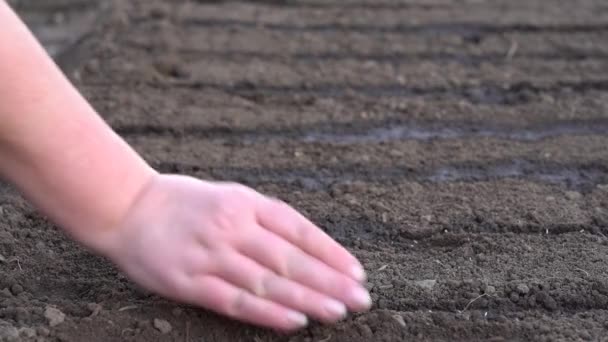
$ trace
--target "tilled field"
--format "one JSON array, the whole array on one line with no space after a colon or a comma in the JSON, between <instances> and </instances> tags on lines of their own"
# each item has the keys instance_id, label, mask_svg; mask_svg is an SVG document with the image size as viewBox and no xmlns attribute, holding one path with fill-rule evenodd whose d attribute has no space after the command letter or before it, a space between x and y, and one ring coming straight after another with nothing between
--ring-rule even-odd
<instances>
[{"instance_id":1,"label":"tilled field","mask_svg":"<svg viewBox=\"0 0 608 342\"><path fill-rule=\"evenodd\" d=\"M205 311L164 300L138 289L105 261L74 245L7 186L0 186L0 332L18 328L24 341L320 341L575 341L608 341L608 5L605 0L387 1L368 0L231 2L138 0L105 2L97 12L89 11L90 0L49 3L22 1L23 14L40 24L40 15L52 15L56 23L91 28L80 40L56 35L46 39L50 51L108 122L158 169L211 179L239 181L286 200L305 213L358 256L367 267L374 308L368 313L355 315L334 326L316 325L287 337L233 322ZM66 314L64 322L51 327L45 311L51 305ZM167 319L173 329L163 335L154 319Z\"/></svg>"}]
</instances>

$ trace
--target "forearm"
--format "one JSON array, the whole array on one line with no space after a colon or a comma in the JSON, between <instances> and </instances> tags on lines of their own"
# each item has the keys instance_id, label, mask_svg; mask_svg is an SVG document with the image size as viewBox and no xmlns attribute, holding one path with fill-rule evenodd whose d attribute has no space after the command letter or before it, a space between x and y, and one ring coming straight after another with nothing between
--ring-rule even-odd
<instances>
[{"instance_id":1,"label":"forearm","mask_svg":"<svg viewBox=\"0 0 608 342\"><path fill-rule=\"evenodd\" d=\"M85 242L96 233L112 227L122 218L137 195L154 173L140 157L119 137L108 127L87 102L71 85L22 23L4 1L0 1L0 21L2 25L0 32L0 74L2 78L0 85L0 174L12 182L36 205L52 219L79 239Z\"/></svg>"}]
</instances>

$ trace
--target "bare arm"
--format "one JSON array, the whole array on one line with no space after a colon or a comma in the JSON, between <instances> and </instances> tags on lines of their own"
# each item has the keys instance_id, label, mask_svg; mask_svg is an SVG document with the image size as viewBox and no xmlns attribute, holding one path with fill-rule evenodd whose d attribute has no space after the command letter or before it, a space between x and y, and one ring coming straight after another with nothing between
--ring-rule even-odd
<instances>
[{"instance_id":1,"label":"bare arm","mask_svg":"<svg viewBox=\"0 0 608 342\"><path fill-rule=\"evenodd\" d=\"M340 319L350 310L361 311L371 307L370 294L360 285L366 276L360 263L345 249L291 207L238 184L207 182L185 176L160 174L151 169L125 142L110 129L68 81L5 2L0 1L0 76L0 175L12 182L36 205L80 242L111 259L137 283L164 296L201 306L240 320L283 330L297 329L307 324L307 315L330 323Z\"/></svg>"},{"instance_id":2,"label":"bare arm","mask_svg":"<svg viewBox=\"0 0 608 342\"><path fill-rule=\"evenodd\" d=\"M91 234L82 234L81 230L101 231L115 226L124 216L140 190L154 173L138 155L108 127L69 82L20 20L4 2L0 0L0 21L2 25L0 32L0 74L3 78L0 87L0 174L16 184L28 198L59 224L80 239L87 239Z\"/></svg>"}]
</instances>

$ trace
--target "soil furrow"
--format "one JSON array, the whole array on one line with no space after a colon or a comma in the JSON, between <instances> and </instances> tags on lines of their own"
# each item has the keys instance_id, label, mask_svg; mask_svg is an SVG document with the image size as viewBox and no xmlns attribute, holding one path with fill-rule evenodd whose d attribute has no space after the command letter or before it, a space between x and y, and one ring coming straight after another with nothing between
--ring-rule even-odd
<instances>
[{"instance_id":1,"label":"soil furrow","mask_svg":"<svg viewBox=\"0 0 608 342\"><path fill-rule=\"evenodd\" d=\"M498 126L519 127L533 126L567 121L602 120L608 117L608 92L592 91L585 93L566 92L553 96L542 93L536 101L517 106L491 105L473 105L461 99L433 99L431 107L424 98L365 98L357 95L339 98L317 98L303 94L268 95L261 93L247 98L227 93L217 89L189 89L158 85L151 87L136 83L126 85L137 94L117 94L110 84L97 80L81 87L85 94L104 117L115 127L139 125L165 126L169 130L188 130L187 126L212 128L217 127L231 131L260 129L264 131L270 129L293 131L297 127L319 127L323 125L348 125L355 122L364 122L375 128L386 123L400 124L436 122L490 122Z\"/></svg>"},{"instance_id":2,"label":"soil furrow","mask_svg":"<svg viewBox=\"0 0 608 342\"><path fill-rule=\"evenodd\" d=\"M364 34L368 33L388 33L426 35L449 34L469 35L471 34L498 35L514 33L558 33L563 34L586 33L608 33L608 23L595 23L579 24L567 23L543 25L532 23L493 24L478 22L446 23L437 23L421 25L410 25L406 24L396 25L363 25L334 23L311 25L294 25L286 23L279 23L213 18L182 18L179 23L185 27L190 26L200 28L218 28L235 27L251 29L260 28L267 30L272 30L290 32L329 32L338 31Z\"/></svg>"},{"instance_id":3,"label":"soil furrow","mask_svg":"<svg viewBox=\"0 0 608 342\"><path fill-rule=\"evenodd\" d=\"M255 129L243 129L224 127L207 127L203 126L169 127L163 125L145 124L135 124L114 126L115 130L122 136L170 137L177 137L181 138L190 137L228 141L236 140L251 143L274 141L283 141L309 143L353 144L366 143L376 143L407 140L415 140L424 141L442 139L456 139L482 137L521 141L536 141L564 135L597 135L608 134L608 120L603 119L596 120L553 122L528 127L516 127L500 126L490 123L440 122L422 124L413 122L409 123L395 122L352 122L340 124L330 123L281 129L259 127Z\"/></svg>"},{"instance_id":4,"label":"soil furrow","mask_svg":"<svg viewBox=\"0 0 608 342\"><path fill-rule=\"evenodd\" d=\"M199 81L173 81L169 83L170 87L193 89L202 89L211 88L252 99L257 96L282 96L305 95L324 98L349 97L358 94L365 97L393 97L403 99L416 97L425 99L442 98L446 99L457 98L466 100L472 104L483 105L516 105L536 101L534 97L542 93L557 95L569 91L581 93L592 91L608 91L608 80L599 79L578 81L564 80L556 81L552 84L542 85L529 82L521 82L505 85L468 85L448 87L419 87L400 84L333 84L329 83L305 84L290 86L279 86L267 84L256 84L246 81L230 86ZM162 86L162 84L150 83L149 86Z\"/></svg>"},{"instance_id":5,"label":"soil furrow","mask_svg":"<svg viewBox=\"0 0 608 342\"><path fill-rule=\"evenodd\" d=\"M580 165L580 164L566 165L544 161L540 162L533 162L522 160L501 161L469 162L460 165L451 165L432 170L416 170L406 165L395 165L389 168L379 168L362 165L347 165L343 164L338 167L324 167L316 170L308 169L265 169L253 168L249 169L211 168L188 164L169 162L162 162L154 166L164 172L211 175L217 180L236 180L254 186L266 183L301 186L309 190L319 190L326 189L335 183L342 181L363 181L376 184L389 184L395 181L409 181L437 183L454 182L484 182L503 179L521 179L536 182L560 185L570 189L585 191L592 189L596 186L608 183L608 166L601 164Z\"/></svg>"},{"instance_id":6,"label":"soil furrow","mask_svg":"<svg viewBox=\"0 0 608 342\"><path fill-rule=\"evenodd\" d=\"M328 52L280 54L257 51L226 51L206 50L194 48L190 49L181 48L174 52L186 59L199 58L217 58L223 60L250 61L256 59L275 62L296 61L300 62L317 63L327 61L340 61L385 62L393 65L412 64L420 63L421 61L438 63L453 62L473 66L485 63L490 63L504 65L522 61L528 62L532 60L547 61L559 61L604 60L608 57L608 52L595 50L582 50L572 49L567 51L525 52L509 57L508 51L488 53L476 55L470 53L430 52L418 52L410 53L397 51L392 53L371 53L365 54L358 52ZM153 52L157 46L134 43L130 46Z\"/></svg>"},{"instance_id":7,"label":"soil furrow","mask_svg":"<svg viewBox=\"0 0 608 342\"><path fill-rule=\"evenodd\" d=\"M248 2L255 3L270 4L286 8L305 9L322 9L326 10L330 9L349 10L399 10L422 9L428 10L437 9L443 9L452 7L453 5L447 2L403 2L381 2L379 1L375 3L369 2L358 2L354 1L342 2L337 3L324 1L317 1L295 2L287 0L251 0Z\"/></svg>"}]
</instances>

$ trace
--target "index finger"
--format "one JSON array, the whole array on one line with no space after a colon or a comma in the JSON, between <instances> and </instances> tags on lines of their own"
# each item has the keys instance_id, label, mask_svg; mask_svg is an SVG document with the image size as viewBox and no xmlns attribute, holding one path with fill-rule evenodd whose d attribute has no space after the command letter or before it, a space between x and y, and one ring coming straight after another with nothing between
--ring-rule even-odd
<instances>
[{"instance_id":1,"label":"index finger","mask_svg":"<svg viewBox=\"0 0 608 342\"><path fill-rule=\"evenodd\" d=\"M350 253L322 230L293 208L284 202L274 199L264 197L259 201L256 212L258 223L263 227L276 234L308 254L314 257L335 269L347 275L357 281L361 282L365 281L366 277L365 272L360 262Z\"/></svg>"}]
</instances>

